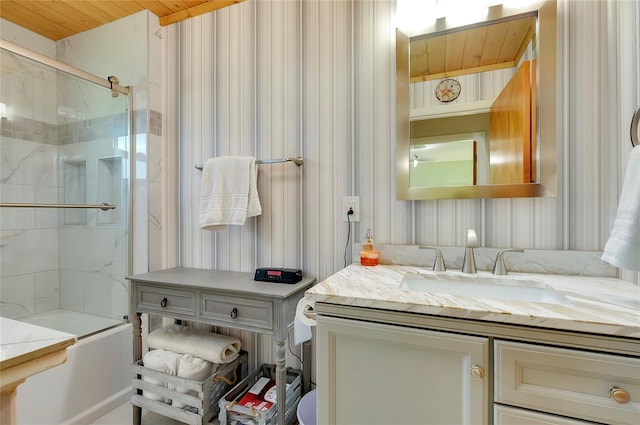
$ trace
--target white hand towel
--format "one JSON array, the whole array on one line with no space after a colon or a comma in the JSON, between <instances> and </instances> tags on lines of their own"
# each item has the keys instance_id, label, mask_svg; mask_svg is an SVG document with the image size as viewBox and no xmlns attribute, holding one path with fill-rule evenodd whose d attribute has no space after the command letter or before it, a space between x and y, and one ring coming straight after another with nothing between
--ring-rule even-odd
<instances>
[{"instance_id":1,"label":"white hand towel","mask_svg":"<svg viewBox=\"0 0 640 425\"><path fill-rule=\"evenodd\" d=\"M151 348L159 348L176 352L191 354L214 363L230 363L238 357L241 346L241 342L238 338L197 330L189 327L177 325L172 325L161 328L159 328L150 333L147 339L148 346Z\"/></svg>"},{"instance_id":2,"label":"white hand towel","mask_svg":"<svg viewBox=\"0 0 640 425\"><path fill-rule=\"evenodd\" d=\"M609 238L605 246L601 259L619 268L635 271L640 271L640 145L632 149L629 159L614 225Z\"/></svg>"},{"instance_id":3,"label":"white hand towel","mask_svg":"<svg viewBox=\"0 0 640 425\"><path fill-rule=\"evenodd\" d=\"M190 354L185 354L181 356L178 366L177 376L198 382L202 382L212 375L213 371L217 369L218 365L194 356ZM176 384L175 391L192 395L197 396L198 392ZM179 408L185 407L185 404L173 399L172 406Z\"/></svg>"},{"instance_id":4,"label":"white hand towel","mask_svg":"<svg viewBox=\"0 0 640 425\"><path fill-rule=\"evenodd\" d=\"M248 217L260 215L262 211L257 190L257 177L256 160L252 157L235 157L230 156L209 159L205 162L202 173L200 196L200 211L199 218L200 226L203 230L214 231L224 231L228 225L243 225Z\"/></svg>"}]
</instances>

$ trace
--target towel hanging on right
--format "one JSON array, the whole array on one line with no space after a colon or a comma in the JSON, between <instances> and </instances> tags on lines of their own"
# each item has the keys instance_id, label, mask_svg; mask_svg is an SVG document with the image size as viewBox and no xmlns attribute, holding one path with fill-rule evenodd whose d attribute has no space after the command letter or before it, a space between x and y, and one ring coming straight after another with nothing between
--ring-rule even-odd
<instances>
[{"instance_id":1,"label":"towel hanging on right","mask_svg":"<svg viewBox=\"0 0 640 425\"><path fill-rule=\"evenodd\" d=\"M632 149L629 159L615 221L601 259L614 266L627 270L640 271L640 146L636 146Z\"/></svg>"}]
</instances>

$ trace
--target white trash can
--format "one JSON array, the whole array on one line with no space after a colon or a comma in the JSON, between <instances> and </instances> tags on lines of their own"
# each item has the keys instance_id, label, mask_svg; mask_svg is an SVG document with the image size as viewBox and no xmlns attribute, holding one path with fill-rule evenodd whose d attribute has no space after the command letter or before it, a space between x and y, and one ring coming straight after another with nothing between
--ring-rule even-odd
<instances>
[{"instance_id":1,"label":"white trash can","mask_svg":"<svg viewBox=\"0 0 640 425\"><path fill-rule=\"evenodd\" d=\"M317 408L316 399L316 389L313 389L303 396L300 401L297 407L297 416L299 425L316 425L316 412Z\"/></svg>"}]
</instances>

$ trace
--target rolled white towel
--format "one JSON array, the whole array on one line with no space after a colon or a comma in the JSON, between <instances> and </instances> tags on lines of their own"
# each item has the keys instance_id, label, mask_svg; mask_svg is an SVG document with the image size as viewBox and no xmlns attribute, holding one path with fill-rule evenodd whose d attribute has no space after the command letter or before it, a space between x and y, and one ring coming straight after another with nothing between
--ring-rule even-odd
<instances>
[{"instance_id":1,"label":"rolled white towel","mask_svg":"<svg viewBox=\"0 0 640 425\"><path fill-rule=\"evenodd\" d=\"M148 368L162 372L171 375L177 375L179 365L179 361L182 355L177 353L161 349L157 349L147 352L143 357L143 365ZM152 392L144 391L143 395L150 399L167 403L170 403L171 399L167 399L163 396ZM144 376L142 376L143 381L160 386L167 387L167 382L160 379Z\"/></svg>"},{"instance_id":2,"label":"rolled white towel","mask_svg":"<svg viewBox=\"0 0 640 425\"><path fill-rule=\"evenodd\" d=\"M206 380L217 369L218 365L190 354L183 354L180 358L178 366L177 376L198 382ZM197 396L198 392L181 386L176 386L175 391ZM172 405L178 408L183 408L185 404L176 400L173 400Z\"/></svg>"},{"instance_id":3,"label":"rolled white towel","mask_svg":"<svg viewBox=\"0 0 640 425\"><path fill-rule=\"evenodd\" d=\"M184 354L191 354L196 357L215 363L229 363L235 360L239 355L241 343L238 338L198 330L184 326L178 325L172 325L161 328L158 328L149 334L147 341L150 348L158 348Z\"/></svg>"}]
</instances>

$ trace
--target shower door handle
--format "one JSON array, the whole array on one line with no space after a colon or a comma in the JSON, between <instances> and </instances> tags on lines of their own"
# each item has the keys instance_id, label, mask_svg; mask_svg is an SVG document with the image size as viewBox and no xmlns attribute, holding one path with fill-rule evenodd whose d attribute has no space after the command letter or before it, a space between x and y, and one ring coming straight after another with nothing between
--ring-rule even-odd
<instances>
[{"instance_id":1,"label":"shower door handle","mask_svg":"<svg viewBox=\"0 0 640 425\"><path fill-rule=\"evenodd\" d=\"M161 300L160 305L163 309L164 308L167 306L168 301L166 297Z\"/></svg>"}]
</instances>

